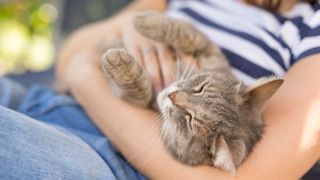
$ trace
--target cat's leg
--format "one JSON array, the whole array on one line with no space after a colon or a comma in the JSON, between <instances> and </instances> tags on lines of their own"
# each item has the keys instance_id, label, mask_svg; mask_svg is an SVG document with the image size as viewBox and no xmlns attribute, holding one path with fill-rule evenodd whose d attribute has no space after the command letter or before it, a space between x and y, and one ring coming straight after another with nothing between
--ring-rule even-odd
<instances>
[{"instance_id":1,"label":"cat's leg","mask_svg":"<svg viewBox=\"0 0 320 180\"><path fill-rule=\"evenodd\" d=\"M227 61L224 55L219 47L211 42L207 37L190 24L182 20L176 19L157 12L144 12L135 16L133 20L134 25L137 31L144 36L159 42L164 43L171 46L175 49L183 52L189 54L193 54L198 61L198 64L201 69L215 69L228 68L229 66Z\"/></svg>"},{"instance_id":2,"label":"cat's leg","mask_svg":"<svg viewBox=\"0 0 320 180\"><path fill-rule=\"evenodd\" d=\"M149 107L153 96L152 85L150 78L146 72L142 68L138 63L126 50L122 49L109 49L102 57L101 63L103 71L108 78L113 83L114 87L114 92L123 99L132 104L142 107Z\"/></svg>"},{"instance_id":3,"label":"cat's leg","mask_svg":"<svg viewBox=\"0 0 320 180\"><path fill-rule=\"evenodd\" d=\"M157 41L163 43L167 44L175 48L187 53L193 53L198 50L202 49L209 45L210 41L202 34L197 31L193 26L188 23L184 21L172 18L161 13L148 11L149 12L143 12L138 14L134 17L133 22L135 29L141 34L149 38Z\"/></svg>"}]
</instances>

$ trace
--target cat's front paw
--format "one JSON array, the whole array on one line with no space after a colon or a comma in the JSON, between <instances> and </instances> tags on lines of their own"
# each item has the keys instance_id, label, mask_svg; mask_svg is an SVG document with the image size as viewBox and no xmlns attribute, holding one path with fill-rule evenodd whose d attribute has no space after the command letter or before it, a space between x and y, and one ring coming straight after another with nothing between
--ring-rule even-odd
<instances>
[{"instance_id":1,"label":"cat's front paw","mask_svg":"<svg viewBox=\"0 0 320 180\"><path fill-rule=\"evenodd\" d=\"M160 13L151 11L147 11L139 13L133 18L133 24L136 30L141 34L151 39L162 42L164 41L164 36L166 35L167 21L169 20L167 17Z\"/></svg>"},{"instance_id":2,"label":"cat's front paw","mask_svg":"<svg viewBox=\"0 0 320 180\"><path fill-rule=\"evenodd\" d=\"M139 72L133 72L133 70L132 66L136 63L133 57L124 49L108 49L110 50L106 51L102 57L101 61L101 65L104 72L107 76L115 81L119 85L125 82L132 81L137 74Z\"/></svg>"},{"instance_id":3,"label":"cat's front paw","mask_svg":"<svg viewBox=\"0 0 320 180\"><path fill-rule=\"evenodd\" d=\"M101 61L101 65L103 70L106 75L118 88L116 94L121 94L120 96L125 100L133 104L137 105L141 107L148 107L152 98L152 87L150 77L144 72L142 68L137 61L135 61L134 57L129 54L125 49L109 49L102 57Z\"/></svg>"},{"instance_id":4,"label":"cat's front paw","mask_svg":"<svg viewBox=\"0 0 320 180\"><path fill-rule=\"evenodd\" d=\"M171 46L178 50L187 53L195 53L196 51L204 49L208 45L210 41L200 32L194 27L190 24L182 20L170 17L158 12L148 11L144 12L139 12L133 19L133 24L135 28L139 33L148 38Z\"/></svg>"}]
</instances>

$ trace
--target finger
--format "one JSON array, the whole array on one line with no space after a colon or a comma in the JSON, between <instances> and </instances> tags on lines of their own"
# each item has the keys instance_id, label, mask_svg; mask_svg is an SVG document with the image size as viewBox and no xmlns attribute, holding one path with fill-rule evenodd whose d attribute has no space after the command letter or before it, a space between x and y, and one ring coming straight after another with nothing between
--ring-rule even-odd
<instances>
[{"instance_id":1,"label":"finger","mask_svg":"<svg viewBox=\"0 0 320 180\"><path fill-rule=\"evenodd\" d=\"M127 48L128 52L130 53L139 64L140 66L144 67L143 58L140 50L137 45L132 45L128 47Z\"/></svg>"},{"instance_id":2,"label":"finger","mask_svg":"<svg viewBox=\"0 0 320 180\"><path fill-rule=\"evenodd\" d=\"M172 83L174 79L176 71L176 61L174 58L172 50L167 46L162 44L157 44L156 49L157 47L157 53L160 65L163 82L163 84L165 87Z\"/></svg>"},{"instance_id":3,"label":"finger","mask_svg":"<svg viewBox=\"0 0 320 180\"><path fill-rule=\"evenodd\" d=\"M157 57L156 52L154 47L150 46L146 46L141 48L142 53L143 57L144 65L146 70L149 74L152 80L153 87L155 92L159 92L163 87L161 74L160 67Z\"/></svg>"}]
</instances>

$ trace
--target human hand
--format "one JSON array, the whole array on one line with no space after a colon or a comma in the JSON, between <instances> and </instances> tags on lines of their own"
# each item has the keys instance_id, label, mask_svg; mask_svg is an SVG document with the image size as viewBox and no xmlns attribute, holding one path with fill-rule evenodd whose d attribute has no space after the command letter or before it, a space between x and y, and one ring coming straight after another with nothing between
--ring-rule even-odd
<instances>
[{"instance_id":1,"label":"human hand","mask_svg":"<svg viewBox=\"0 0 320 180\"><path fill-rule=\"evenodd\" d=\"M122 32L122 39L125 47L134 57L139 63L148 72L151 77L154 90L158 92L173 81L173 74L175 70L176 65L174 51L168 46L164 44L159 43L149 39L139 34L134 28L131 22L125 25Z\"/></svg>"},{"instance_id":2,"label":"human hand","mask_svg":"<svg viewBox=\"0 0 320 180\"><path fill-rule=\"evenodd\" d=\"M65 80L66 69L69 65L72 58L76 57L78 53L87 52L91 49L94 50L99 51L104 41L110 41L108 38L115 39L119 38L123 43L125 47L146 70L150 74L152 81L154 90L158 92L165 87L174 81L174 77L177 69L176 57L180 57L182 63L191 59L190 56L177 52L168 46L149 39L141 35L135 30L131 21L132 15L130 14L121 16L121 22L126 25L118 29L120 20L112 22L108 21L90 25L80 29L74 33L66 42L60 53L57 65L57 78L60 82ZM101 52L99 52L99 56L101 56Z\"/></svg>"}]
</instances>

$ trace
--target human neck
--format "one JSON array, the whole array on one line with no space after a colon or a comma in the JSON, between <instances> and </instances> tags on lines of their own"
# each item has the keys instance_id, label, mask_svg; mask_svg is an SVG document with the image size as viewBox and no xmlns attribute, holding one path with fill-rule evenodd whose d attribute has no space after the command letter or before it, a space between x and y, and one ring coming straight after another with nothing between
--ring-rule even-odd
<instances>
[{"instance_id":1,"label":"human neck","mask_svg":"<svg viewBox=\"0 0 320 180\"><path fill-rule=\"evenodd\" d=\"M293 8L293 7L297 2L297 0L284 0L283 2L282 0L281 6L280 6L278 11L281 13L287 12L288 11Z\"/></svg>"},{"instance_id":2,"label":"human neck","mask_svg":"<svg viewBox=\"0 0 320 180\"><path fill-rule=\"evenodd\" d=\"M290 10L295 4L298 1L296 0L282 0L281 4L278 10L279 13L283 13ZM265 0L257 0L257 5L263 4L263 1ZM247 3L247 1L245 0L241 0L242 2Z\"/></svg>"}]
</instances>

